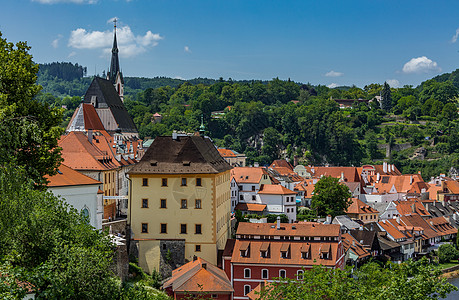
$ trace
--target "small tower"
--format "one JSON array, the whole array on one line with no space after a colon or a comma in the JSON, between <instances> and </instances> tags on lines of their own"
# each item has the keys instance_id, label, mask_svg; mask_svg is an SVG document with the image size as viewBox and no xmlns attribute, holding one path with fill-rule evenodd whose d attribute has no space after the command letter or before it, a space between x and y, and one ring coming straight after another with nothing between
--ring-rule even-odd
<instances>
[{"instance_id":1,"label":"small tower","mask_svg":"<svg viewBox=\"0 0 459 300\"><path fill-rule=\"evenodd\" d=\"M199 132L200 136L204 136L205 134L205 129L206 131L203 121L203 116L201 116L201 124L199 128Z\"/></svg>"},{"instance_id":2,"label":"small tower","mask_svg":"<svg viewBox=\"0 0 459 300\"><path fill-rule=\"evenodd\" d=\"M107 80L108 80L114 85L115 89L123 102L124 100L124 81L122 73L120 69L118 54L119 51L117 46L116 29L116 25L117 21L115 18L114 23L114 38L112 50L112 54L110 67L107 76Z\"/></svg>"}]
</instances>

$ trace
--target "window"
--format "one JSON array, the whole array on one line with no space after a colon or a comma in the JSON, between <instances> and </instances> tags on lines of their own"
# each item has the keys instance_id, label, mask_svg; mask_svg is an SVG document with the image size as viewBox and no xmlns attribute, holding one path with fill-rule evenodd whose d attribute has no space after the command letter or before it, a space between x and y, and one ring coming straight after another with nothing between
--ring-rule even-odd
<instances>
[{"instance_id":1,"label":"window","mask_svg":"<svg viewBox=\"0 0 459 300\"><path fill-rule=\"evenodd\" d=\"M245 268L247 269L244 269L244 278L251 278L251 270L249 268Z\"/></svg>"},{"instance_id":2,"label":"window","mask_svg":"<svg viewBox=\"0 0 459 300\"><path fill-rule=\"evenodd\" d=\"M161 223L160 228L160 233L167 233L167 224L165 223Z\"/></svg>"},{"instance_id":3,"label":"window","mask_svg":"<svg viewBox=\"0 0 459 300\"><path fill-rule=\"evenodd\" d=\"M148 186L148 178L143 178L142 181L142 186Z\"/></svg>"},{"instance_id":4,"label":"window","mask_svg":"<svg viewBox=\"0 0 459 300\"><path fill-rule=\"evenodd\" d=\"M186 234L187 232L187 224L181 224L180 227L180 233L182 234Z\"/></svg>"},{"instance_id":5,"label":"window","mask_svg":"<svg viewBox=\"0 0 459 300\"><path fill-rule=\"evenodd\" d=\"M264 279L268 279L269 274L267 269L263 269L261 274L261 278Z\"/></svg>"},{"instance_id":6,"label":"window","mask_svg":"<svg viewBox=\"0 0 459 300\"><path fill-rule=\"evenodd\" d=\"M201 245L195 245L195 252L201 252Z\"/></svg>"},{"instance_id":7,"label":"window","mask_svg":"<svg viewBox=\"0 0 459 300\"><path fill-rule=\"evenodd\" d=\"M281 251L281 257L284 258L288 258L288 252L286 251Z\"/></svg>"},{"instance_id":8,"label":"window","mask_svg":"<svg viewBox=\"0 0 459 300\"><path fill-rule=\"evenodd\" d=\"M282 278L286 278L286 271L284 270L280 270L279 273L279 277Z\"/></svg>"},{"instance_id":9,"label":"window","mask_svg":"<svg viewBox=\"0 0 459 300\"><path fill-rule=\"evenodd\" d=\"M302 252L301 254L301 258L304 259L308 259L308 252Z\"/></svg>"},{"instance_id":10,"label":"window","mask_svg":"<svg viewBox=\"0 0 459 300\"><path fill-rule=\"evenodd\" d=\"M239 199L240 197L240 200L243 200L243 195L240 195Z\"/></svg>"},{"instance_id":11,"label":"window","mask_svg":"<svg viewBox=\"0 0 459 300\"><path fill-rule=\"evenodd\" d=\"M160 208L167 208L167 203L166 199L160 199Z\"/></svg>"},{"instance_id":12,"label":"window","mask_svg":"<svg viewBox=\"0 0 459 300\"><path fill-rule=\"evenodd\" d=\"M202 225L200 224L195 224L195 234L202 234Z\"/></svg>"},{"instance_id":13,"label":"window","mask_svg":"<svg viewBox=\"0 0 459 300\"><path fill-rule=\"evenodd\" d=\"M202 183L201 178L196 178L196 186L202 186Z\"/></svg>"},{"instance_id":14,"label":"window","mask_svg":"<svg viewBox=\"0 0 459 300\"><path fill-rule=\"evenodd\" d=\"M181 202L181 209L186 209L187 207L187 199L182 199Z\"/></svg>"},{"instance_id":15,"label":"window","mask_svg":"<svg viewBox=\"0 0 459 300\"><path fill-rule=\"evenodd\" d=\"M251 286L249 285L244 285L244 296L248 294L248 292L249 294L251 290Z\"/></svg>"},{"instance_id":16,"label":"window","mask_svg":"<svg viewBox=\"0 0 459 300\"><path fill-rule=\"evenodd\" d=\"M197 209L201 209L201 199L196 199L195 202L195 208Z\"/></svg>"},{"instance_id":17,"label":"window","mask_svg":"<svg viewBox=\"0 0 459 300\"><path fill-rule=\"evenodd\" d=\"M255 186L252 186L252 191L255 191Z\"/></svg>"},{"instance_id":18,"label":"window","mask_svg":"<svg viewBox=\"0 0 459 300\"><path fill-rule=\"evenodd\" d=\"M212 293L211 298L215 299L219 297L218 296L217 294L213 294Z\"/></svg>"},{"instance_id":19,"label":"window","mask_svg":"<svg viewBox=\"0 0 459 300\"><path fill-rule=\"evenodd\" d=\"M144 233L148 233L148 223L142 223L141 226L141 232Z\"/></svg>"},{"instance_id":20,"label":"window","mask_svg":"<svg viewBox=\"0 0 459 300\"><path fill-rule=\"evenodd\" d=\"M290 211L289 207L288 209L287 207L287 213L291 212Z\"/></svg>"},{"instance_id":21,"label":"window","mask_svg":"<svg viewBox=\"0 0 459 300\"><path fill-rule=\"evenodd\" d=\"M142 208L148 208L148 199L142 199Z\"/></svg>"},{"instance_id":22,"label":"window","mask_svg":"<svg viewBox=\"0 0 459 300\"><path fill-rule=\"evenodd\" d=\"M254 195L252 195L252 200L255 201L256 200L256 196Z\"/></svg>"},{"instance_id":23,"label":"window","mask_svg":"<svg viewBox=\"0 0 459 300\"><path fill-rule=\"evenodd\" d=\"M181 186L187 186L187 178L182 178L181 181Z\"/></svg>"},{"instance_id":24,"label":"window","mask_svg":"<svg viewBox=\"0 0 459 300\"><path fill-rule=\"evenodd\" d=\"M167 186L167 178L162 178L162 186L165 187Z\"/></svg>"},{"instance_id":25,"label":"window","mask_svg":"<svg viewBox=\"0 0 459 300\"><path fill-rule=\"evenodd\" d=\"M297 273L297 278L298 280L302 280L303 278L304 271L302 270L298 270Z\"/></svg>"}]
</instances>

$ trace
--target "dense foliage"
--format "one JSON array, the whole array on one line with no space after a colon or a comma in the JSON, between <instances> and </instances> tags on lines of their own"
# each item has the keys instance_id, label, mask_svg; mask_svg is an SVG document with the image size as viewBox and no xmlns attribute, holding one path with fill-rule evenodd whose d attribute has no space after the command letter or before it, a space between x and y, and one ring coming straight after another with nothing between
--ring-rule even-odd
<instances>
[{"instance_id":1,"label":"dense foliage","mask_svg":"<svg viewBox=\"0 0 459 300\"><path fill-rule=\"evenodd\" d=\"M311 270L305 271L302 279L284 279L266 285L259 295L260 299L330 299L401 299L420 300L444 297L449 293L458 289L440 277L441 271L428 263L426 258L417 262L409 261L399 265L390 263L382 267L376 263L367 263L356 271L335 269L330 269L323 267L315 267Z\"/></svg>"},{"instance_id":2,"label":"dense foliage","mask_svg":"<svg viewBox=\"0 0 459 300\"><path fill-rule=\"evenodd\" d=\"M334 217L338 215L343 215L351 203L350 196L351 198L351 194L347 186L339 182L339 178L335 178L330 176L324 176L315 184L313 197L312 195L311 200L311 208L317 211L317 215L321 216L325 216L330 215Z\"/></svg>"},{"instance_id":3,"label":"dense foliage","mask_svg":"<svg viewBox=\"0 0 459 300\"><path fill-rule=\"evenodd\" d=\"M38 183L42 183L44 174L55 174L57 168L61 161L60 152L57 146L57 141L63 131L59 126L62 119L62 110L55 108L50 108L47 104L34 99L40 89L36 84L38 66L32 61L32 57L28 52L29 48L25 42L19 42L15 45L6 41L0 33L0 154L0 163L13 162L25 167L29 176Z\"/></svg>"}]
</instances>

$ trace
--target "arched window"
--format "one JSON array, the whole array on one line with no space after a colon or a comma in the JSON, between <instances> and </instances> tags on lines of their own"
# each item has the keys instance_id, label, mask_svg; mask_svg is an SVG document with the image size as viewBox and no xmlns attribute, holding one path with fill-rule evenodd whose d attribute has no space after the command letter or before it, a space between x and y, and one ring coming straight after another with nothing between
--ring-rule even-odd
<instances>
[{"instance_id":1,"label":"arched window","mask_svg":"<svg viewBox=\"0 0 459 300\"><path fill-rule=\"evenodd\" d=\"M279 277L282 278L286 278L286 271L282 269L283 270L279 270Z\"/></svg>"},{"instance_id":2,"label":"arched window","mask_svg":"<svg viewBox=\"0 0 459 300\"><path fill-rule=\"evenodd\" d=\"M90 220L90 213L89 208L85 205L81 211L81 215L87 220L88 224Z\"/></svg>"},{"instance_id":3,"label":"arched window","mask_svg":"<svg viewBox=\"0 0 459 300\"><path fill-rule=\"evenodd\" d=\"M249 268L245 268L247 269L244 269L244 278L251 278L251 270Z\"/></svg>"},{"instance_id":4,"label":"arched window","mask_svg":"<svg viewBox=\"0 0 459 300\"><path fill-rule=\"evenodd\" d=\"M297 278L298 280L302 280L303 278L304 271L302 270L298 270L297 273Z\"/></svg>"},{"instance_id":5,"label":"arched window","mask_svg":"<svg viewBox=\"0 0 459 300\"><path fill-rule=\"evenodd\" d=\"M268 279L269 274L268 269L262 269L261 278L264 279Z\"/></svg>"},{"instance_id":6,"label":"arched window","mask_svg":"<svg viewBox=\"0 0 459 300\"><path fill-rule=\"evenodd\" d=\"M251 286L249 285L244 285L244 296L246 296L249 292L250 294L251 288Z\"/></svg>"}]
</instances>

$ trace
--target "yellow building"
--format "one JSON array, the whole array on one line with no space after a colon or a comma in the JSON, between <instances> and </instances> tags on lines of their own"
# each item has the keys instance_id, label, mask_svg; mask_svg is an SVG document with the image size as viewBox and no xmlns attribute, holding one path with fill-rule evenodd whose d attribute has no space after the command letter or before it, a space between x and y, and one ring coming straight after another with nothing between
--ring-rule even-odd
<instances>
[{"instance_id":1,"label":"yellow building","mask_svg":"<svg viewBox=\"0 0 459 300\"><path fill-rule=\"evenodd\" d=\"M150 273L155 269L160 271L163 275L168 275L172 270L197 256L201 257L213 264L217 264L217 252L223 250L230 235L230 171L231 167L221 156L208 138L200 136L177 136L175 133L173 137L157 137L142 159L129 173L132 188L129 204L129 221L131 228L131 241L138 253L140 266L146 271Z\"/></svg>"}]
</instances>

